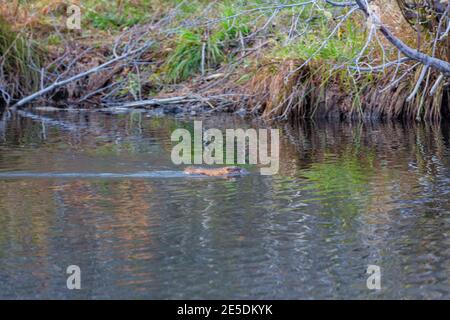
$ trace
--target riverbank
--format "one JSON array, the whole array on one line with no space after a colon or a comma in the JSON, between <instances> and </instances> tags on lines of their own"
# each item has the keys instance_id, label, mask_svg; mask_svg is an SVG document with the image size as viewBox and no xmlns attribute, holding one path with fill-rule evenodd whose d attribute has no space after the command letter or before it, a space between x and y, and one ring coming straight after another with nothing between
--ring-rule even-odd
<instances>
[{"instance_id":1,"label":"riverbank","mask_svg":"<svg viewBox=\"0 0 450 320\"><path fill-rule=\"evenodd\" d=\"M69 30L66 25L68 4L64 2L32 1L1 4L2 21L0 25L1 47L4 64L1 81L2 105L9 106L43 88L50 88L18 107L31 103L63 107L98 107L123 106L131 108L162 108L171 112L201 113L205 111L245 113L271 120L297 120L303 118L321 118L342 119L365 118L420 120L439 120L450 116L447 80L439 71L399 55L398 50L379 34L380 26L368 23L363 14L352 14L352 8L335 8L326 2L303 5L293 0L279 6L260 0L250 4L232 1L141 1L132 2L86 1L82 5L74 1L81 9L81 30ZM373 3L373 11L378 12L381 22L407 45L443 59L447 57L448 41L435 41L432 26L421 26L420 37L404 17L396 2L379 0ZM75 80L60 84L71 77Z\"/></svg>"}]
</instances>

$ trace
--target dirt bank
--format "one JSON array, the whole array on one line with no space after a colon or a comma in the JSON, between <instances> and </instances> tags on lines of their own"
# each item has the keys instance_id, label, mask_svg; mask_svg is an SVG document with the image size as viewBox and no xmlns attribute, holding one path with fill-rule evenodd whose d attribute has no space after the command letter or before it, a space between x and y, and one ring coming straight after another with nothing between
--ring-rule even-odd
<instances>
[{"instance_id":1,"label":"dirt bank","mask_svg":"<svg viewBox=\"0 0 450 320\"><path fill-rule=\"evenodd\" d=\"M0 104L14 109L35 105L50 105L63 108L71 107L94 108L114 107L151 109L156 113L238 112L277 121L295 120L307 118L351 119L358 118L422 120L438 121L450 117L448 77L445 73L449 46L444 33L447 22L441 23L448 13L434 8L426 23L414 26L397 2L373 1L369 9L362 6L337 9L325 1L317 1L316 6L303 6L294 2L278 7L259 5L246 6L219 1L208 5L200 1L188 5L176 2L164 5L154 2L155 13L145 15L145 0L129 4L119 3L121 15L109 16L113 8L106 3L101 6L89 3L82 8L87 12L82 30L66 30L60 18L64 16L68 4L38 1L35 7L22 3L1 4L0 44L2 60ZM43 18L50 14L57 19L53 25ZM18 17L16 23L10 18L14 15ZM358 8L361 14L352 14Z\"/></svg>"}]
</instances>

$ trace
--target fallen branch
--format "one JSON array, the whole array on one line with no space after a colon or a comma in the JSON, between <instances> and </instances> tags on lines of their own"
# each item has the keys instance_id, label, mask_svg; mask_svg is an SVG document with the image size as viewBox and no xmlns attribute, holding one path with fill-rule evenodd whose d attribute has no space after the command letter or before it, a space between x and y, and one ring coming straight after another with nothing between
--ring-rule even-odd
<instances>
[{"instance_id":1,"label":"fallen branch","mask_svg":"<svg viewBox=\"0 0 450 320\"><path fill-rule=\"evenodd\" d=\"M430 96L433 96L436 92L438 90L439 86L441 83L444 77L441 73L435 82L429 93Z\"/></svg>"},{"instance_id":2,"label":"fallen branch","mask_svg":"<svg viewBox=\"0 0 450 320\"><path fill-rule=\"evenodd\" d=\"M199 99L193 99L186 96L181 96L177 97L166 98L156 99L152 99L136 101L124 103L112 104L108 104L108 106L112 106L126 108L130 108L150 106L158 106L175 104L179 104L199 101Z\"/></svg>"},{"instance_id":3,"label":"fallen branch","mask_svg":"<svg viewBox=\"0 0 450 320\"><path fill-rule=\"evenodd\" d=\"M9 109L13 110L13 111L20 107L25 105L38 98L44 95L68 84L88 76L99 71L108 67L119 61L124 60L130 57L141 53L149 48L153 45L153 40L145 44L139 48L131 51L126 52L119 56L100 65L78 74L65 80L55 82L51 85L46 87L41 90L34 93L22 99L15 104Z\"/></svg>"},{"instance_id":4,"label":"fallen branch","mask_svg":"<svg viewBox=\"0 0 450 320\"><path fill-rule=\"evenodd\" d=\"M225 97L230 97L241 96L248 97L248 95L230 94L225 94L223 95L216 95L208 97L204 97L196 95L194 96L181 96L165 98L143 100L130 102L109 104L107 106L111 107L132 108L141 107L160 106L193 103L207 103L209 106L211 102L217 102L219 101L228 103L232 101Z\"/></svg>"},{"instance_id":5,"label":"fallen branch","mask_svg":"<svg viewBox=\"0 0 450 320\"><path fill-rule=\"evenodd\" d=\"M411 102L414 98L419 90L422 83L427 73L428 73L429 67L425 65L423 68L412 93L407 97L406 102Z\"/></svg>"}]
</instances>

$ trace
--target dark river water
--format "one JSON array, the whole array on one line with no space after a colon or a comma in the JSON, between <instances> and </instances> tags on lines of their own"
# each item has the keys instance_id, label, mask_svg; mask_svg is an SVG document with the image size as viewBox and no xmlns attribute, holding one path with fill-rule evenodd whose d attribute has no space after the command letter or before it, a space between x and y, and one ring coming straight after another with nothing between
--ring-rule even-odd
<instances>
[{"instance_id":1,"label":"dark river water","mask_svg":"<svg viewBox=\"0 0 450 320\"><path fill-rule=\"evenodd\" d=\"M250 174L231 178L194 178L182 174L183 168L172 163L170 135L175 128L193 128L193 118L149 117L142 113L116 114L85 112L41 113L39 118L29 114L15 115L0 122L0 298L105 299L114 298L137 299L222 299L325 299L354 298L371 299L450 298L450 132L448 126L411 124L335 123L307 122L295 126L282 124L279 174L272 176L261 176L257 167L246 167ZM203 127L223 129L231 128L264 127L268 125L230 116L203 117ZM81 268L81 290L68 290L66 268L75 264ZM381 271L381 290L369 290L366 284L368 265L378 265Z\"/></svg>"}]
</instances>

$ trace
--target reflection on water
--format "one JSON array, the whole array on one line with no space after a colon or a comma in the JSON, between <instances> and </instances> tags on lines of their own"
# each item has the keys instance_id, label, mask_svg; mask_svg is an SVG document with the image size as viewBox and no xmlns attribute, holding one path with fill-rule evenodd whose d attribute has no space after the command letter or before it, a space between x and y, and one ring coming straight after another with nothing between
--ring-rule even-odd
<instances>
[{"instance_id":1,"label":"reflection on water","mask_svg":"<svg viewBox=\"0 0 450 320\"><path fill-rule=\"evenodd\" d=\"M450 298L450 201L450 161L449 128L444 126L360 124L304 123L295 127L283 125L280 171L276 176L260 176L255 168L248 168L253 174L233 179L208 178L198 179L178 175L168 178L164 172L179 172L183 170L170 162L170 132L179 127L192 128L192 119L148 118L143 114L112 115L81 113L45 114L49 121L14 116L6 122L0 122L0 298L280 298ZM204 118L204 129L264 126L231 117ZM382 272L382 291L376 292L366 289L366 269L369 264L380 265ZM75 264L82 269L82 291L66 290L66 267ZM126 177L127 173L162 172L162 176ZM30 173L53 173L57 175L32 177ZM115 173L112 179L101 178L100 173ZM84 173L88 176L66 177L69 173ZM19 175L7 177L11 172Z\"/></svg>"}]
</instances>

